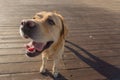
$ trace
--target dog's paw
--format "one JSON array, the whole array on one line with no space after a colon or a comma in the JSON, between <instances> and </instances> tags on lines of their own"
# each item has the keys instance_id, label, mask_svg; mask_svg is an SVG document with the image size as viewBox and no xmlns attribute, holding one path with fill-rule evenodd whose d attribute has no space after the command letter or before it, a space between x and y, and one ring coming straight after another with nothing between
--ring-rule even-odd
<instances>
[{"instance_id":1,"label":"dog's paw","mask_svg":"<svg viewBox=\"0 0 120 80\"><path fill-rule=\"evenodd\" d=\"M46 73L46 69L42 67L41 66L40 71L41 74Z\"/></svg>"},{"instance_id":2,"label":"dog's paw","mask_svg":"<svg viewBox=\"0 0 120 80\"><path fill-rule=\"evenodd\" d=\"M58 72L54 72L53 74L54 78L56 78L60 75L59 74Z\"/></svg>"}]
</instances>

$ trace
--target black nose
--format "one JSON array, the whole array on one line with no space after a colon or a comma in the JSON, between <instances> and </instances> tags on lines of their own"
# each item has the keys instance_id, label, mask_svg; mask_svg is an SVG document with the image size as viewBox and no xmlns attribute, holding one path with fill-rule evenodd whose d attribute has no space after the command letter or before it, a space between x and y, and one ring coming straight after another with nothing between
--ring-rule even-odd
<instances>
[{"instance_id":1,"label":"black nose","mask_svg":"<svg viewBox=\"0 0 120 80\"><path fill-rule=\"evenodd\" d=\"M28 37L31 37L32 34L36 28L36 23L34 21L30 20L22 20L21 23L21 27L20 27L22 32L24 32L22 33Z\"/></svg>"},{"instance_id":2,"label":"black nose","mask_svg":"<svg viewBox=\"0 0 120 80\"><path fill-rule=\"evenodd\" d=\"M22 26L25 27L34 27L35 26L35 22L30 20L22 20L21 23Z\"/></svg>"}]
</instances>

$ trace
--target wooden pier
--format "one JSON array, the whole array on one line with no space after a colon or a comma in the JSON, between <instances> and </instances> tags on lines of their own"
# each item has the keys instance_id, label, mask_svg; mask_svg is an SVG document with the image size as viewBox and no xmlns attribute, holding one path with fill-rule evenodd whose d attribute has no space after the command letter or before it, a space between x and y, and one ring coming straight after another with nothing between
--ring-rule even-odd
<instances>
[{"instance_id":1,"label":"wooden pier","mask_svg":"<svg viewBox=\"0 0 120 80\"><path fill-rule=\"evenodd\" d=\"M0 0L0 80L55 80L51 76L51 75L44 76L40 74L39 73L39 68L41 65L41 56L38 56L34 58L30 58L26 57L24 53L25 53L24 44L28 42L19 35L19 26L22 19L27 19L32 18L33 15L38 12L43 11L56 11L64 16L69 28L69 34L66 40L65 50L62 62L60 64L60 71L61 77L56 80L119 80L120 80L120 0ZM51 68L52 60L49 60L48 68L49 72L51 72Z\"/></svg>"}]
</instances>

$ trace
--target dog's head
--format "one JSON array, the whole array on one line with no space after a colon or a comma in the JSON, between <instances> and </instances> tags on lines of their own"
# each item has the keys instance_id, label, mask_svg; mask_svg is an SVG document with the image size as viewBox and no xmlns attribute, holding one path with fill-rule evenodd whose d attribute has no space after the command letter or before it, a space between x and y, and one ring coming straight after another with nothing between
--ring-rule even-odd
<instances>
[{"instance_id":1,"label":"dog's head","mask_svg":"<svg viewBox=\"0 0 120 80\"><path fill-rule=\"evenodd\" d=\"M63 17L59 14L55 12L42 12L35 14L35 15L32 19L28 19L22 20L20 27L20 32L21 36L27 39L29 39L27 38L31 39L31 42L26 45L27 55L31 57L33 57L39 54L44 50L47 48L49 48L52 44L53 42L57 42L59 38L63 38L64 39L67 33L67 29L64 23Z\"/></svg>"}]
</instances>

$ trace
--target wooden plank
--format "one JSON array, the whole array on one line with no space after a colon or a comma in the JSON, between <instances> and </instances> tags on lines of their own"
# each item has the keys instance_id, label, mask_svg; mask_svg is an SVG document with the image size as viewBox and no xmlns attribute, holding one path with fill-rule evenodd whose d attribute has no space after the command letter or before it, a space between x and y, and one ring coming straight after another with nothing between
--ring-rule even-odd
<instances>
[{"instance_id":1,"label":"wooden plank","mask_svg":"<svg viewBox=\"0 0 120 80\"><path fill-rule=\"evenodd\" d=\"M119 51L120 50L116 50L115 49L116 53L114 51L110 50L108 51L104 50L101 50L97 51L90 51L89 53L94 56L102 58L100 57L105 57L103 58L108 57L115 57L120 56ZM77 54L77 53L78 52L78 53L79 54L86 57L87 55L85 52L81 51L79 51L80 52L77 51L75 52L71 52L65 51L63 55L63 58L68 59L78 58L77 57L75 54Z\"/></svg>"},{"instance_id":2,"label":"wooden plank","mask_svg":"<svg viewBox=\"0 0 120 80\"><path fill-rule=\"evenodd\" d=\"M109 33L114 32L119 32L120 30L119 28L110 28L104 29L106 28L102 29L82 29L82 30L78 28L77 29L75 28L72 29L71 27L69 31L71 33L75 32L73 33L75 33L79 32L80 34L83 33L100 33L105 32ZM16 34L19 30L19 27L14 28L10 27L11 28L0 28L0 33L5 32L9 32L7 31L12 32L14 31Z\"/></svg>"},{"instance_id":3,"label":"wooden plank","mask_svg":"<svg viewBox=\"0 0 120 80\"><path fill-rule=\"evenodd\" d=\"M112 56L119 56L120 54L119 55L120 50L118 49L112 49L110 50L89 50L89 52L96 56L102 57L105 56L107 57ZM10 49L5 50L7 49L0 49L0 55L7 55L5 56L9 55L7 56L12 55L24 55L25 51L25 49L23 48L15 48L17 49L13 48L8 48ZM67 56L73 56L74 58L73 54L75 54L69 50L66 50L66 47L65 50L64 55ZM76 51L83 55L86 54L81 50L76 50L75 48Z\"/></svg>"},{"instance_id":4,"label":"wooden plank","mask_svg":"<svg viewBox=\"0 0 120 80\"><path fill-rule=\"evenodd\" d=\"M39 67L40 69L41 62L26 62L22 63L13 63L5 64L1 64L0 69L0 74L5 74L16 73L20 73L33 72L39 72ZM49 64L48 63L48 65L49 65ZM50 69L50 68L49 67L49 69Z\"/></svg>"},{"instance_id":5,"label":"wooden plank","mask_svg":"<svg viewBox=\"0 0 120 80\"><path fill-rule=\"evenodd\" d=\"M111 44L113 43L109 44L92 44L90 45L86 44L82 44L78 43L77 45L81 45L83 48L88 49L115 49L113 48L119 49L120 48L120 44ZM3 48L20 48L24 47L24 44L26 43L1 43L0 46L1 50ZM72 44L68 44L65 46L70 46ZM72 43L74 44L76 43ZM73 45L73 46L74 46L75 45Z\"/></svg>"},{"instance_id":6,"label":"wooden plank","mask_svg":"<svg viewBox=\"0 0 120 80\"><path fill-rule=\"evenodd\" d=\"M7 63L12 63L25 62L37 62L41 61L41 56L38 56L34 58L30 58L28 57L24 54L22 55L11 55L5 56L1 56L0 60L0 64Z\"/></svg>"},{"instance_id":7,"label":"wooden plank","mask_svg":"<svg viewBox=\"0 0 120 80\"><path fill-rule=\"evenodd\" d=\"M9 74L5 74L7 75L0 75L0 80L12 80L11 77L11 75Z\"/></svg>"},{"instance_id":8,"label":"wooden plank","mask_svg":"<svg viewBox=\"0 0 120 80\"><path fill-rule=\"evenodd\" d=\"M20 55L25 53L25 49L23 48L10 48L8 49L0 49L0 55Z\"/></svg>"},{"instance_id":9,"label":"wooden plank","mask_svg":"<svg viewBox=\"0 0 120 80\"><path fill-rule=\"evenodd\" d=\"M99 59L98 57L95 61L95 59L82 56L81 57L81 58L76 59L64 60L64 63L66 67L66 69L79 69L92 67L99 66L97 67L103 66L101 67L106 67L106 64L109 65L119 66L120 64L120 62L118 62L120 59L119 57L120 57L120 56L117 57L103 57ZM79 57L80 57L80 56L79 55ZM98 59L98 60L97 61L97 59ZM74 64L73 65L73 63L74 63Z\"/></svg>"},{"instance_id":10,"label":"wooden plank","mask_svg":"<svg viewBox=\"0 0 120 80\"><path fill-rule=\"evenodd\" d=\"M78 48L73 46L69 44L67 44L66 47L69 47L74 49L77 50L81 50L82 48L89 51L90 50L105 50L118 49L120 48L120 44L103 44L99 45L101 44L91 45L87 45L87 44L85 45L83 44L84 45L80 44L77 45L82 45ZM72 46L73 47L71 47L71 46Z\"/></svg>"},{"instance_id":11,"label":"wooden plank","mask_svg":"<svg viewBox=\"0 0 120 80\"><path fill-rule=\"evenodd\" d=\"M27 79L32 80L54 80L52 78L48 76L44 76L37 72L34 72L30 73L26 73L16 74L12 74L12 79L17 80L29 80Z\"/></svg>"},{"instance_id":12,"label":"wooden plank","mask_svg":"<svg viewBox=\"0 0 120 80\"><path fill-rule=\"evenodd\" d=\"M1 58L0 59L0 63L4 63L15 62L21 62L36 61L40 61L41 59L41 55L34 58L30 58L26 56L25 55L25 51L21 51L21 49L15 49L17 50L12 49L11 48L8 52L8 50L0 51ZM101 51L92 51L95 53L91 53L93 54L91 55L98 56L101 58L104 58L102 59L106 61L107 57L109 59L107 60L108 62L110 58L111 60L110 61L115 58L118 60L119 60L120 53L119 55L119 53L115 53L112 51L105 52L107 51L103 52L105 51L101 52L103 51L99 52ZM63 59L66 60L71 60L75 59L76 61L76 58L79 59L78 57L80 56L76 57L78 56L74 55L78 53L74 53L65 51L64 54ZM79 53L81 56L88 57L85 53L85 52L80 51ZM79 60L77 61L81 62ZM116 60L115 62L117 62ZM17 51L17 54L16 52Z\"/></svg>"},{"instance_id":13,"label":"wooden plank","mask_svg":"<svg viewBox=\"0 0 120 80\"><path fill-rule=\"evenodd\" d=\"M104 77L104 76L100 74L96 71L92 69L78 69L76 70L68 70L70 76L71 74L70 78L69 76L70 80L81 80L79 79L84 80L86 80L91 79L89 80L94 80L101 79L99 80L106 79L106 77Z\"/></svg>"}]
</instances>

